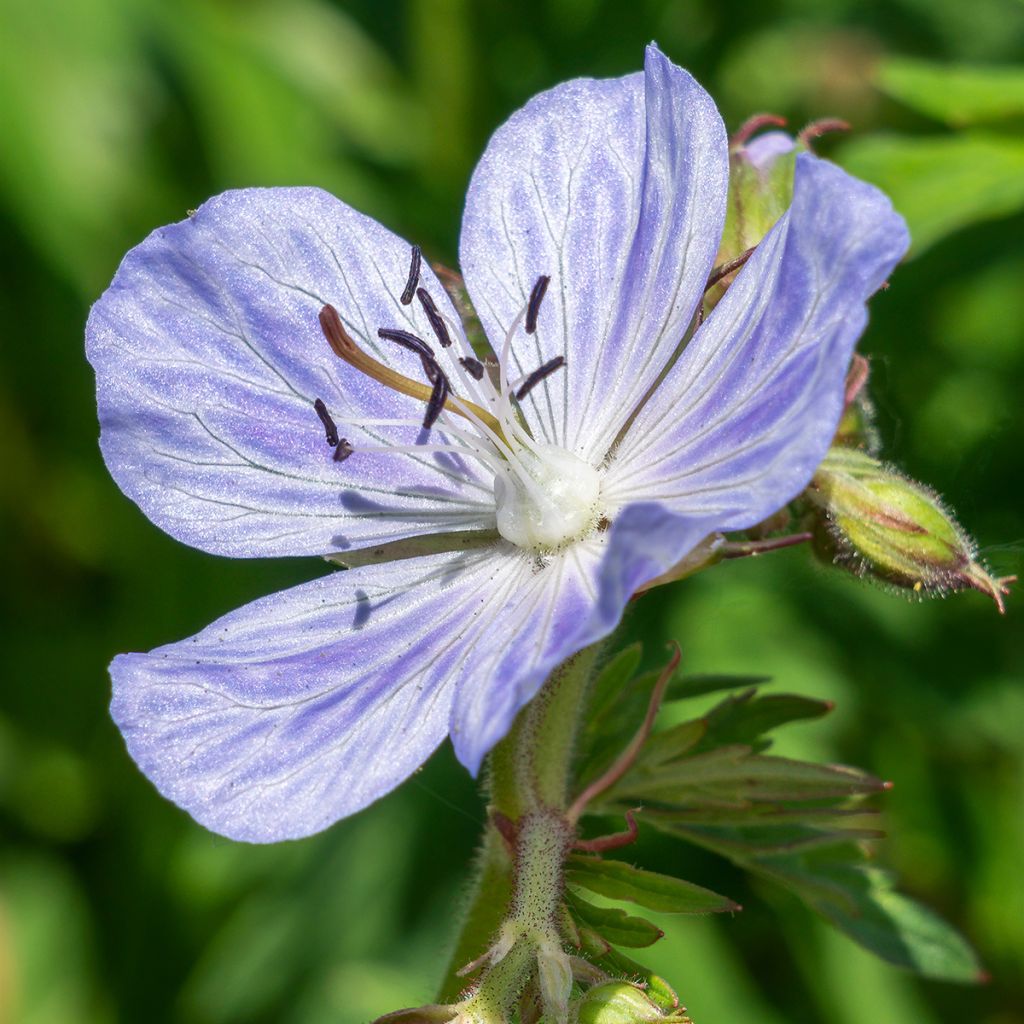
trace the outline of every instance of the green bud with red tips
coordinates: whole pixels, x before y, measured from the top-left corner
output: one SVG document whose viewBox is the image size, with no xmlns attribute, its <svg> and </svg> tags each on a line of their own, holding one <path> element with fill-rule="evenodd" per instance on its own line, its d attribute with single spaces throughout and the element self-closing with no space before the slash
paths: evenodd
<svg viewBox="0 0 1024 1024">
<path fill-rule="evenodd" d="M 591 988 L 577 1005 L 577 1024 L 653 1024 L 658 1021 L 667 1024 L 692 1024 L 691 1018 L 687 1015 L 684 1007 L 679 1007 L 666 1013 L 637 986 L 624 981 L 610 981 Z"/>
<path fill-rule="evenodd" d="M 875 408 L 869 396 L 867 386 L 870 369 L 868 359 L 854 353 L 846 380 L 844 409 L 833 440 L 833 445 L 860 450 L 875 455 L 880 449 L 880 438 L 875 425 Z"/>
<path fill-rule="evenodd" d="M 865 452 L 834 445 L 822 463 L 805 495 L 818 513 L 817 545 L 819 552 L 838 565 L 862 576 L 879 580 L 911 594 L 928 595 L 973 588 L 992 597 L 1001 613 L 1012 577 L 996 578 L 977 560 L 976 546 L 933 491 L 893 470 Z"/>
<path fill-rule="evenodd" d="M 715 263 L 719 273 L 726 271 L 707 293 L 706 308 L 709 312 L 721 297 L 749 253 L 764 237 L 791 204 L 796 158 L 798 153 L 810 150 L 812 140 L 827 132 L 847 129 L 846 123 L 833 119 L 812 122 L 795 136 L 777 130 L 762 132 L 763 128 L 783 126 L 784 118 L 768 114 L 760 114 L 748 119 L 730 139 L 729 158 L 730 175 L 725 224 L 722 239 Z"/>
<path fill-rule="evenodd" d="M 729 154 L 730 179 L 725 226 L 716 265 L 726 264 L 759 243 L 789 206 L 792 198 L 795 161 L 798 146 L 792 137 L 782 131 L 772 131 L 753 137 L 763 127 L 784 125 L 784 119 L 771 115 L 758 115 L 748 120 L 731 138 Z"/>
</svg>

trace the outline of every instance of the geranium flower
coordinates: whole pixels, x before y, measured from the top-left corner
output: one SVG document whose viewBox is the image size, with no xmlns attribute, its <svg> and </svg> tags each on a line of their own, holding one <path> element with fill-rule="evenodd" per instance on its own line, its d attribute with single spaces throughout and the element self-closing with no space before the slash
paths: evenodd
<svg viewBox="0 0 1024 1024">
<path fill-rule="evenodd" d="M 455 310 L 435 275 L 408 243 L 328 194 L 312 188 L 248 189 L 218 195 L 181 223 L 159 229 L 128 254 L 87 322 L 88 356 L 96 371 L 103 456 L 116 481 L 156 524 L 186 544 L 231 557 L 340 556 L 355 565 L 235 610 L 187 641 L 114 659 L 112 712 L 134 759 L 161 791 L 213 831 L 255 843 L 308 835 L 365 806 L 400 783 L 450 734 L 458 758 L 473 772 L 555 667 L 614 628 L 634 590 L 678 562 L 709 533 L 749 528 L 788 502 L 808 484 L 836 428 L 851 351 L 866 322 L 865 304 L 907 247 L 906 227 L 880 192 L 811 155 L 798 157 L 793 206 L 766 237 L 710 317 L 687 340 L 719 245 L 728 183 L 727 139 L 720 116 L 703 88 L 651 46 L 642 72 L 613 80 L 574 80 L 537 96 L 496 132 L 471 179 L 459 252 L 465 283 L 496 357 L 488 362 L 470 348 Z"/>
</svg>

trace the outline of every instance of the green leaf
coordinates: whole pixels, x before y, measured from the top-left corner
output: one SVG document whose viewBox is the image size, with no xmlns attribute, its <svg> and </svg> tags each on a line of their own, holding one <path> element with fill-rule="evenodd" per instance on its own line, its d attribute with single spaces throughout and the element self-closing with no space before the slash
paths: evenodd
<svg viewBox="0 0 1024 1024">
<path fill-rule="evenodd" d="M 664 935 L 661 929 L 646 919 L 629 915 L 623 909 L 598 907 L 574 894 L 569 903 L 571 914 L 582 923 L 600 934 L 602 938 L 615 945 L 637 948 L 650 946 Z"/>
<path fill-rule="evenodd" d="M 704 737 L 708 729 L 708 721 L 703 718 L 687 721 L 653 734 L 643 746 L 637 760 L 637 767 L 652 768 L 683 756 L 690 752 Z"/>
<path fill-rule="evenodd" d="M 758 859 L 753 869 L 787 888 L 857 943 L 887 962 L 930 978 L 964 983 L 981 981 L 986 977 L 976 955 L 962 936 L 933 912 L 894 890 L 890 876 L 886 872 L 863 863 L 864 854 L 852 845 L 848 850 L 819 851 L 788 857 Z"/>
<path fill-rule="evenodd" d="M 715 803 L 737 806 L 749 801 L 804 801 L 863 795 L 885 789 L 885 783 L 857 769 L 838 765 L 820 765 L 777 757 L 750 754 L 750 746 L 738 745 L 720 748 L 647 770 L 634 770 L 615 786 L 608 796 L 615 802 L 652 801 L 677 807 Z"/>
<path fill-rule="evenodd" d="M 708 913 L 740 910 L 739 905 L 727 898 L 702 887 L 668 876 L 634 867 L 622 862 L 573 857 L 566 872 L 566 881 L 570 886 L 584 889 L 607 897 L 632 903 L 665 913 Z"/>
<path fill-rule="evenodd" d="M 665 702 L 685 699 L 727 690 L 753 687 L 771 682 L 771 676 L 747 675 L 699 674 L 679 677 L 671 682 L 666 692 Z"/>
<path fill-rule="evenodd" d="M 897 210 L 907 219 L 913 240 L 913 251 L 916 255 L 963 226 L 1008 215 L 1024 207 L 1024 141 L 1018 137 L 1004 137 L 976 132 L 949 137 L 909 138 L 881 135 L 856 139 L 844 146 L 840 154 L 840 163 L 853 174 L 880 186 L 892 199 Z"/>
<path fill-rule="evenodd" d="M 583 731 L 579 745 L 577 777 L 581 786 L 600 775 L 617 758 L 639 729 L 646 715 L 653 690 L 661 673 L 659 669 L 630 678 L 639 659 L 639 644 L 625 650 L 608 665 L 595 688 L 597 695 L 592 704 L 593 710 Z"/>
<path fill-rule="evenodd" d="M 925 115 L 953 126 L 962 126 L 1016 117 L 1024 115 L 1024 70 L 1014 66 L 974 66 L 963 64 L 943 64 L 905 58 L 891 58 L 879 63 L 876 74 L 876 85 L 886 94 Z"/>
<path fill-rule="evenodd" d="M 593 723 L 609 715 L 636 671 L 642 655 L 642 644 L 634 643 L 616 654 L 602 669 L 593 683 L 588 720 Z"/>
<path fill-rule="evenodd" d="M 665 810 L 645 807 L 643 820 L 657 827 L 679 825 L 685 827 L 696 825 L 746 825 L 767 824 L 771 825 L 798 824 L 821 826 L 830 825 L 851 817 L 863 818 L 879 813 L 863 806 L 845 807 L 828 807 L 797 805 L 769 802 L 741 801 L 730 805 L 703 805 Z"/>
<path fill-rule="evenodd" d="M 776 694 L 757 697 L 752 689 L 742 694 L 727 698 L 707 714 L 708 730 L 700 747 L 707 749 L 737 743 L 757 745 L 765 733 L 789 722 L 819 718 L 832 711 L 833 703 L 789 694 Z"/>
<path fill-rule="evenodd" d="M 663 820 L 651 823 L 662 831 L 733 859 L 790 853 L 836 845 L 862 839 L 878 839 L 884 837 L 884 833 L 874 829 L 824 829 L 801 823 L 785 824 L 766 824 L 746 826 L 698 826 Z"/>
</svg>

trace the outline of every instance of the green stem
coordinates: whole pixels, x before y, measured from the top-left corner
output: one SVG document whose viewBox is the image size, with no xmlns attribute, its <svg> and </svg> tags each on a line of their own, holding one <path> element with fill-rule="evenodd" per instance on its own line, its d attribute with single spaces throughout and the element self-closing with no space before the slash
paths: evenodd
<svg viewBox="0 0 1024 1024">
<path fill-rule="evenodd" d="M 568 849 L 564 812 L 570 799 L 571 762 L 579 725 L 599 646 L 582 651 L 559 667 L 518 717 L 508 736 L 494 748 L 489 760 L 489 818 L 477 864 L 477 876 L 465 920 L 439 994 L 439 1002 L 454 1003 L 469 984 L 457 971 L 486 952 L 497 938 L 504 922 L 525 927 L 541 907 L 549 909 L 561 899 L 561 861 Z M 535 948 L 520 938 L 500 962 L 485 969 L 478 989 L 469 1002 L 491 1021 L 507 1019 L 514 999 L 534 968 Z M 550 824 L 551 842 L 538 841 L 534 825 L 516 843 L 514 853 L 492 822 L 497 814 L 517 825 L 525 817 Z M 560 851 L 552 868 L 552 848 Z"/>
</svg>

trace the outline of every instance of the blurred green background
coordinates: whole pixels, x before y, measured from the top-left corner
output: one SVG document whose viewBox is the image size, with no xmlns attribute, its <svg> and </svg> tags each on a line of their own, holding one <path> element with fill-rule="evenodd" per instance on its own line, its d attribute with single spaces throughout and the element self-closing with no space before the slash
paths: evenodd
<svg viewBox="0 0 1024 1024">
<path fill-rule="evenodd" d="M 241 602 L 324 571 L 315 561 L 231 562 L 183 548 L 151 526 L 109 480 L 98 453 L 93 384 L 81 347 L 85 315 L 130 245 L 227 186 L 319 184 L 452 263 L 466 180 L 491 131 L 534 92 L 576 75 L 617 75 L 638 69 L 650 38 L 712 90 L 731 128 L 759 109 L 785 114 L 795 128 L 814 116 L 844 116 L 857 130 L 821 149 L 888 188 L 911 223 L 917 247 L 876 302 L 866 339 L 888 457 L 947 496 L 997 572 L 1019 572 L 1023 545 L 1020 400 L 1024 384 L 1024 5 L 1016 0 L 549 0 L 361 0 L 0 0 L 0 237 L 3 246 L 0 512 L 4 516 L 3 675 L 0 726 L 0 1022 L 23 1024 L 354 1022 L 430 999 L 441 973 L 483 813 L 474 786 L 446 748 L 399 792 L 317 838 L 267 849 L 237 845 L 207 833 L 156 794 L 131 763 L 107 714 L 109 658 L 186 636 Z M 897 783 L 885 801 L 888 838 L 878 856 L 902 874 L 904 888 L 954 921 L 977 946 L 993 980 L 979 989 L 924 983 L 880 964 L 804 912 L 701 854 L 649 842 L 646 853 L 739 900 L 747 909 L 734 919 L 672 920 L 648 959 L 676 984 L 699 1024 L 935 1024 L 1024 1022 L 1024 705 L 1019 598 L 1002 619 L 980 594 L 916 605 L 811 565 L 802 550 L 721 568 L 640 604 L 629 626 L 658 655 L 661 640 L 676 636 L 693 671 L 771 672 L 778 688 L 836 700 L 831 718 L 782 733 L 780 751 L 856 763 Z"/>
</svg>

